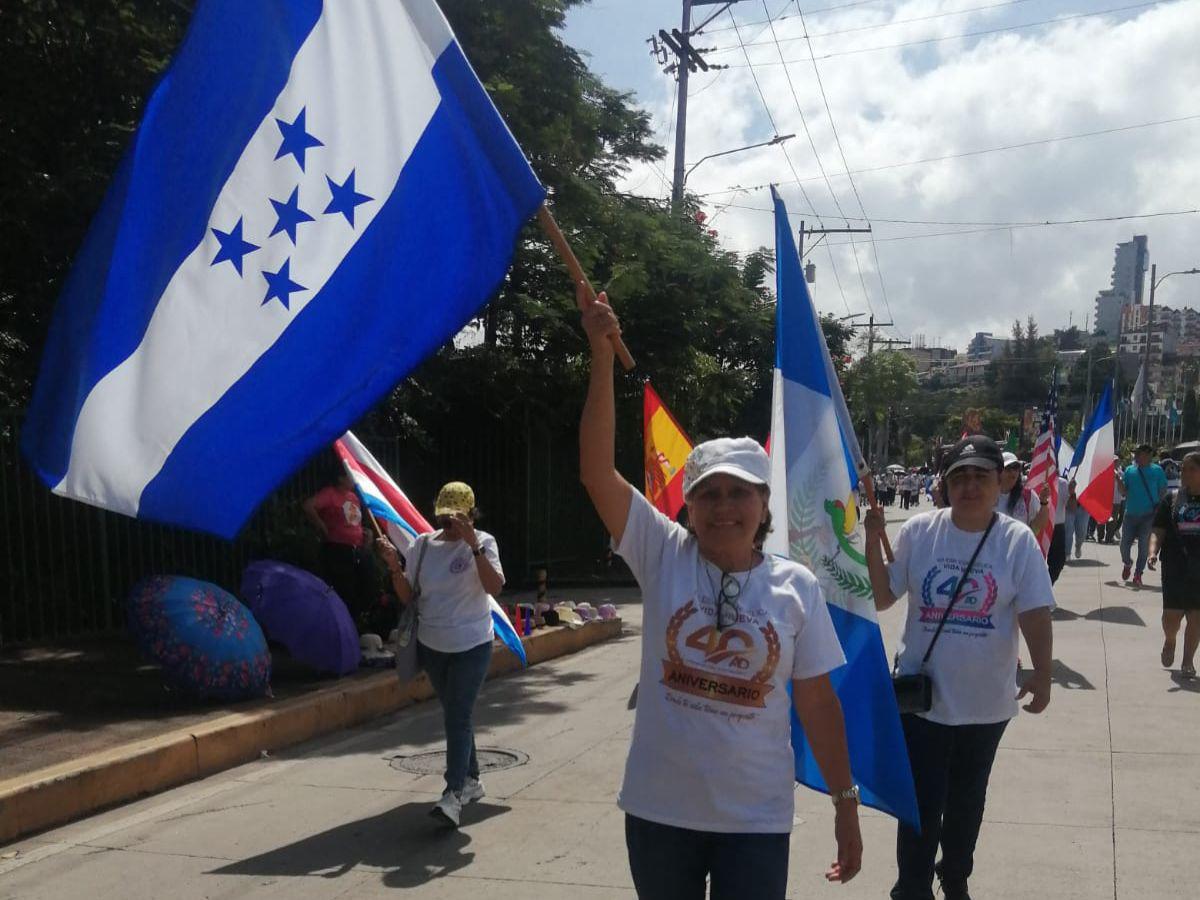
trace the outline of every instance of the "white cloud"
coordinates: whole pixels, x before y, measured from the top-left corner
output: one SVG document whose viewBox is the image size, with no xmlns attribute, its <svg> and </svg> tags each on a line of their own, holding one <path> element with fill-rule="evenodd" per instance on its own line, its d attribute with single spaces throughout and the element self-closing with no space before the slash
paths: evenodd
<svg viewBox="0 0 1200 900">
<path fill-rule="evenodd" d="M 1035 315 L 1044 333 L 1091 315 L 1096 291 L 1107 286 L 1114 244 L 1135 234 L 1149 234 L 1152 260 L 1164 271 L 1200 265 L 1200 215 L 896 241 L 887 238 L 953 229 L 886 224 L 879 219 L 988 222 L 1042 221 L 1200 208 L 1200 119 L 1109 135 L 857 175 L 855 179 L 868 213 L 876 220 L 877 249 L 898 333 L 941 337 L 961 349 L 975 330 L 1006 332 L 1014 319 Z M 819 60 L 820 70 L 849 164 L 857 169 L 1200 113 L 1200 56 L 1194 48 L 1200 29 L 1200 1 L 1179 0 L 1114 16 L 1079 18 L 1043 27 Z M 687 160 L 771 138 L 771 129 L 748 68 L 731 68 L 717 75 L 697 75 L 692 82 Z M 814 40 L 818 55 L 849 48 L 870 47 L 979 30 L 1106 7 L 1043 1 Z M 689 188 L 699 193 L 793 178 L 778 147 L 708 160 L 689 178 Z M 783 66 L 757 65 L 756 72 L 779 132 L 798 134 L 785 147 L 801 178 L 818 173 Z M 807 19 L 814 34 L 984 5 L 976 0 L 914 0 L 853 8 Z M 789 65 L 792 82 L 827 172 L 844 171 L 810 62 Z M 730 207 L 714 219 L 722 240 L 730 248 L 747 249 L 773 242 L 771 216 Z M 867 309 L 849 246 L 834 246 L 833 256 L 850 310 Z M 1162 286 L 1157 303 L 1200 306 L 1200 278 L 1176 278 Z M 845 313 L 824 251 L 816 251 L 818 306 Z M 872 306 L 881 318 L 887 315 L 869 245 L 857 247 Z M 658 96 L 645 96 L 666 140 L 673 84 L 661 78 Z M 708 196 L 710 216 L 725 202 L 768 209 L 767 191 Z M 659 174 L 641 167 L 629 177 L 626 187 L 657 196 L 668 192 Z M 796 185 L 782 186 L 794 224 L 813 218 Z M 837 212 L 823 181 L 803 184 L 818 213 Z M 845 177 L 831 179 L 846 216 L 861 214 Z M 775 25 L 780 40 L 803 36 L 798 16 Z M 774 44 L 750 48 L 755 64 L 779 62 Z M 739 21 L 764 18 L 759 3 L 740 3 Z M 805 41 L 783 43 L 785 59 L 806 57 Z M 706 36 L 708 45 L 737 45 L 731 30 Z M 745 63 L 740 51 L 710 55 L 710 61 Z M 763 26 L 744 26 L 747 40 Z"/>
</svg>

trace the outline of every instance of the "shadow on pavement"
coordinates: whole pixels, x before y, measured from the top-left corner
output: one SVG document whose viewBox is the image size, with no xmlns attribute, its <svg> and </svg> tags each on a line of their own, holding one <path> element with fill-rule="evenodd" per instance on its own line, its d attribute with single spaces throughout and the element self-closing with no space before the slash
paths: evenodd
<svg viewBox="0 0 1200 900">
<path fill-rule="evenodd" d="M 1058 622 L 1069 622 L 1082 619 L 1090 621 L 1099 621 L 1109 624 L 1128 625 L 1140 627 L 1146 627 L 1146 623 L 1137 611 L 1130 607 L 1124 606 L 1109 606 L 1090 611 L 1084 615 L 1059 607 L 1052 611 L 1052 620 Z"/>
<path fill-rule="evenodd" d="M 1051 675 L 1052 684 L 1068 690 L 1095 690 L 1095 686 L 1081 673 L 1073 669 L 1058 659 L 1054 659 Z M 1025 682 L 1032 674 L 1032 670 L 1022 669 L 1018 672 L 1018 684 L 1023 687 Z"/>
<path fill-rule="evenodd" d="M 460 870 L 474 861 L 474 853 L 467 849 L 472 839 L 467 832 L 439 826 L 428 814 L 431 804 L 427 802 L 410 802 L 370 818 L 347 823 L 288 845 L 211 871 L 207 874 L 338 878 L 360 866 L 383 870 L 383 881 L 386 886 L 403 888 L 420 886 L 435 878 Z M 463 811 L 462 824 L 468 827 L 509 811 L 511 807 L 481 802 L 469 806 Z"/>
<path fill-rule="evenodd" d="M 1099 560 L 1087 558 L 1080 558 L 1078 559 L 1067 559 L 1066 566 L 1074 568 L 1082 568 L 1103 567 L 1107 564 Z"/>
<path fill-rule="evenodd" d="M 1172 693 L 1181 691 L 1185 692 L 1200 693 L 1200 681 L 1194 676 L 1184 676 L 1177 670 L 1171 672 L 1171 679 L 1174 683 L 1174 687 L 1172 687 L 1167 691 Z"/>
</svg>

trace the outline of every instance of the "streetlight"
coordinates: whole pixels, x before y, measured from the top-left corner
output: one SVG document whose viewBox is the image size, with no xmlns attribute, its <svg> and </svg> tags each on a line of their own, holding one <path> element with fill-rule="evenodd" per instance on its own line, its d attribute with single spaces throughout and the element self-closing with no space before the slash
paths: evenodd
<svg viewBox="0 0 1200 900">
<path fill-rule="evenodd" d="M 785 135 L 776 135 L 771 140 L 720 152 L 710 154 L 703 157 L 687 169 L 683 177 L 683 184 L 686 185 L 687 179 L 690 175 L 700 164 L 709 159 L 740 152 L 751 149 L 781 144 L 794 137 L 794 133 Z"/>
<path fill-rule="evenodd" d="M 1154 300 L 1157 286 L 1170 277 L 1177 275 L 1195 275 L 1200 274 L 1200 268 L 1195 268 L 1170 272 L 1158 279 L 1156 275 L 1157 266 L 1153 263 L 1151 271 L 1151 285 L 1146 333 L 1146 344 L 1143 359 L 1142 395 L 1139 399 L 1139 423 L 1138 427 L 1139 441 L 1145 439 L 1146 410 L 1149 388 L 1149 364 L 1153 318 Z"/>
<path fill-rule="evenodd" d="M 1081 432 L 1086 427 L 1087 417 L 1092 412 L 1092 396 L 1091 392 L 1092 374 L 1093 363 L 1105 361 L 1118 358 L 1119 352 L 1095 359 L 1089 349 L 1085 394 L 1085 398 L 1087 403 L 1087 410 L 1086 414 L 1081 412 L 1081 422 L 1080 426 Z"/>
</svg>

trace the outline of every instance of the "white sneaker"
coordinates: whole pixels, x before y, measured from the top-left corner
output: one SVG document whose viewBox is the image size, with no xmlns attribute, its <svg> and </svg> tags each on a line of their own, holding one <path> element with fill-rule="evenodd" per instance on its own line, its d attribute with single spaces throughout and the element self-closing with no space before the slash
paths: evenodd
<svg viewBox="0 0 1200 900">
<path fill-rule="evenodd" d="M 468 776 L 464 783 L 460 796 L 463 805 L 473 803 L 483 799 L 486 795 L 483 785 L 479 780 Z"/>
<path fill-rule="evenodd" d="M 447 789 L 438 802 L 430 811 L 431 816 L 455 828 L 459 826 L 463 804 L 460 795 Z"/>
</svg>

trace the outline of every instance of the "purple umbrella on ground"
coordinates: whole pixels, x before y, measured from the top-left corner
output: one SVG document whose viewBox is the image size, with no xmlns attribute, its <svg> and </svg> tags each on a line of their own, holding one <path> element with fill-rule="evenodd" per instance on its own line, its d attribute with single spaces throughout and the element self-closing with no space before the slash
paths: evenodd
<svg viewBox="0 0 1200 900">
<path fill-rule="evenodd" d="M 248 610 L 234 597 L 213 584 L 182 576 L 158 576 L 143 580 L 134 588 L 127 602 L 127 624 L 143 654 L 161 666 L 164 679 L 170 687 L 199 698 L 234 700 L 263 696 L 269 692 L 271 658 L 263 633 Z"/>
<path fill-rule="evenodd" d="M 360 663 L 360 648 L 357 630 L 344 602 L 328 584 L 305 570 L 274 560 L 261 560 L 250 563 L 244 572 L 240 592 L 269 639 L 285 646 L 293 658 L 321 672 L 343 675 L 355 671 Z"/>
</svg>

